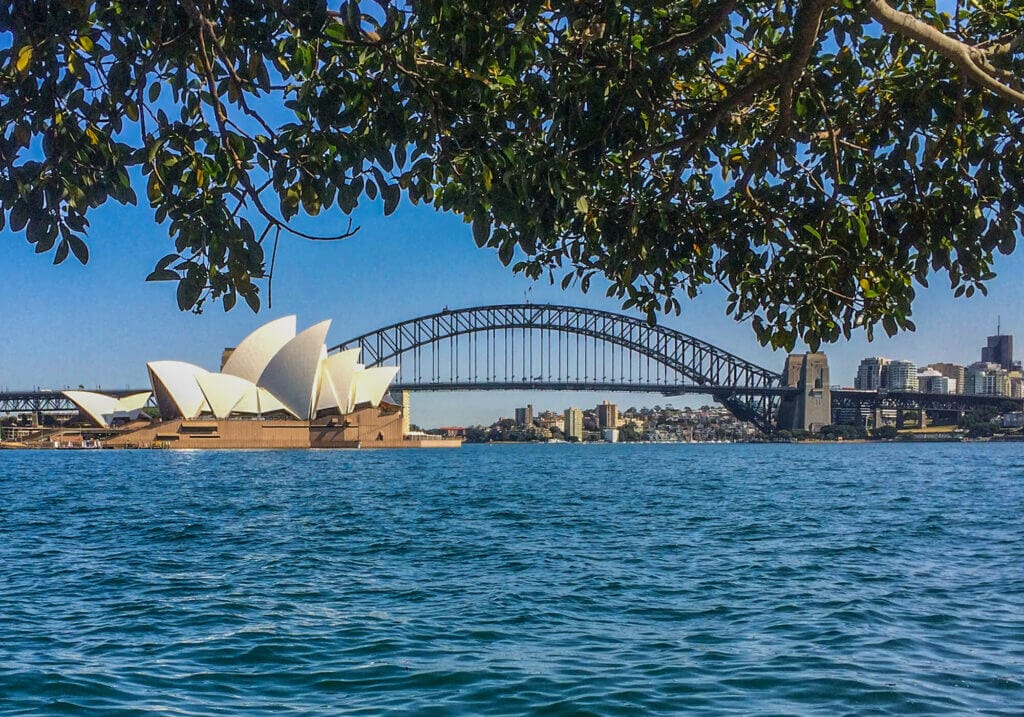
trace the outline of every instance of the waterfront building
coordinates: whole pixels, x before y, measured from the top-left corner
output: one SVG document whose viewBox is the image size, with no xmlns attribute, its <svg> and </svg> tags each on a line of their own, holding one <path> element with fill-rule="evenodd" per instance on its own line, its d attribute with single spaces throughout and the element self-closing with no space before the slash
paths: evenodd
<svg viewBox="0 0 1024 717">
<path fill-rule="evenodd" d="M 560 434 L 564 426 L 564 416 L 562 412 L 557 412 L 550 410 L 545 410 L 537 415 L 536 420 L 539 427 L 550 432 L 555 428 Z"/>
<path fill-rule="evenodd" d="M 368 368 L 358 363 L 359 349 L 328 355 L 324 341 L 331 322 L 323 321 L 297 334 L 294 315 L 271 322 L 255 330 L 226 356 L 221 373 L 214 373 L 193 364 L 166 360 L 149 362 L 147 367 L 161 419 L 195 419 L 206 413 L 219 420 L 237 416 L 273 416 L 312 420 L 318 412 L 334 409 L 343 414 L 360 404 L 379 405 L 398 370 L 397 366 Z"/>
<path fill-rule="evenodd" d="M 1007 395 L 1011 398 L 1017 399 L 1024 398 L 1024 383 L 1022 383 L 1022 372 L 1019 370 L 1012 370 L 1007 373 Z"/>
<path fill-rule="evenodd" d="M 601 404 L 597 406 L 597 429 L 617 428 L 619 424 L 618 411 L 617 405 L 604 400 Z"/>
<path fill-rule="evenodd" d="M 957 393 L 957 386 L 956 381 L 945 376 L 931 368 L 923 368 L 918 370 L 918 381 L 919 391 L 923 393 L 938 394 L 953 394 Z"/>
<path fill-rule="evenodd" d="M 618 429 L 612 428 L 604 428 L 601 432 L 602 440 L 609 443 L 615 443 L 619 441 L 619 437 L 620 433 Z"/>
<path fill-rule="evenodd" d="M 918 378 L 918 370 L 915 363 L 907 360 L 895 360 L 888 363 L 888 368 L 887 382 L 884 388 L 894 391 L 919 391 Z"/>
<path fill-rule="evenodd" d="M 584 430 L 583 411 L 578 408 L 572 407 L 565 410 L 564 415 L 564 427 L 563 434 L 566 441 L 582 441 L 584 438 Z"/>
<path fill-rule="evenodd" d="M 520 427 L 531 427 L 534 425 L 533 410 L 532 404 L 528 404 L 525 408 L 515 408 L 515 417 L 516 425 Z"/>
<path fill-rule="evenodd" d="M 1009 389 L 1008 372 L 995 362 L 976 362 L 965 369 L 965 379 L 964 394 L 972 395 L 1009 396 Z"/>
<path fill-rule="evenodd" d="M 864 359 L 860 362 L 854 384 L 854 388 L 858 390 L 865 390 L 876 391 L 880 389 L 887 388 L 889 359 L 882 357 L 870 357 Z"/>
<path fill-rule="evenodd" d="M 965 367 L 961 365 L 950 363 L 939 362 L 930 364 L 929 368 L 950 379 L 954 382 L 956 388 L 955 393 L 960 394 L 964 393 L 965 377 Z"/>
<path fill-rule="evenodd" d="M 365 442 L 381 447 L 427 444 L 438 441 L 407 441 L 407 411 L 387 394 L 399 367 L 367 367 L 359 363 L 359 349 L 328 354 L 325 340 L 331 321 L 323 321 L 297 334 L 295 316 L 287 316 L 259 327 L 233 349 L 226 349 L 221 356 L 221 371 L 216 373 L 186 362 L 170 360 L 151 361 L 147 367 L 160 420 L 152 424 L 141 422 L 105 444 L 114 445 L 231 448 L 270 447 L 356 447 Z M 128 420 L 138 420 L 149 393 L 117 399 L 80 391 L 67 391 L 63 394 L 99 427 L 109 427 L 123 412 Z"/>
</svg>

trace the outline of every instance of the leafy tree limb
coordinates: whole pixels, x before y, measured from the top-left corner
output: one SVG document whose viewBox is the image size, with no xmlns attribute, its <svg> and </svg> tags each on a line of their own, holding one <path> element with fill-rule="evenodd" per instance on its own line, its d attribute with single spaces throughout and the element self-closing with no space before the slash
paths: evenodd
<svg viewBox="0 0 1024 717">
<path fill-rule="evenodd" d="M 833 341 L 856 330 L 909 331 L 915 290 L 942 276 L 957 296 L 985 292 L 996 252 L 1013 252 L 1024 222 L 1024 24 L 1017 0 L 973 0 L 944 12 L 924 0 L 717 0 L 713 2 L 583 0 L 571 3 L 524 0 L 489 5 L 467 0 L 306 0 L 216 3 L 211 0 L 93 1 L 21 0 L 0 4 L 0 27 L 11 41 L 0 49 L 0 222 L 25 235 L 37 252 L 88 260 L 88 212 L 108 202 L 135 203 L 140 189 L 174 244 L 148 278 L 178 282 L 178 305 L 198 310 L 215 298 L 230 310 L 240 296 L 256 311 L 276 257 L 264 258 L 268 237 L 339 238 L 356 231 L 349 216 L 362 201 L 380 201 L 389 215 L 403 199 L 458 213 L 471 225 L 474 240 L 516 271 L 586 290 L 601 277 L 614 297 L 654 319 L 713 284 L 726 289 L 728 315 L 749 322 L 761 341 L 780 347 Z M 302 214 L 320 217 L 321 235 L 294 226 Z"/>
</svg>

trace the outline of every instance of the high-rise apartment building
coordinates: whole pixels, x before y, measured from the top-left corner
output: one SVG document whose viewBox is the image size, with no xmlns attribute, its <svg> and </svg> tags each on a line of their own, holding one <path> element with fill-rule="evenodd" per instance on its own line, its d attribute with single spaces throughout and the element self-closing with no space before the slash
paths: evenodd
<svg viewBox="0 0 1024 717">
<path fill-rule="evenodd" d="M 889 363 L 888 368 L 887 384 L 883 387 L 893 391 L 919 391 L 918 376 L 918 369 L 914 362 L 903 360 L 894 360 Z"/>
<path fill-rule="evenodd" d="M 565 410 L 564 415 L 564 436 L 566 441 L 582 441 L 584 433 L 583 422 L 583 412 L 581 409 L 572 407 Z"/>
<path fill-rule="evenodd" d="M 515 408 L 515 418 L 517 426 L 524 427 L 529 427 L 533 426 L 534 419 L 533 414 L 533 408 L 532 404 L 528 404 L 525 408 Z"/>
<path fill-rule="evenodd" d="M 889 359 L 881 357 L 865 358 L 860 362 L 854 384 L 855 388 L 859 390 L 876 390 L 887 388 Z"/>
<path fill-rule="evenodd" d="M 617 405 L 609 402 L 606 400 L 597 406 L 597 417 L 598 429 L 613 428 L 618 428 L 618 412 Z"/>
</svg>

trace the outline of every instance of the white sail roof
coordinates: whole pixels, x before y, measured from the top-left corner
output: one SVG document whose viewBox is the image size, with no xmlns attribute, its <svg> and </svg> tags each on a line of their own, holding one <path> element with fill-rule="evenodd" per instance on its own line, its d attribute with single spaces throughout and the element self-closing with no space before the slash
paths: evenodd
<svg viewBox="0 0 1024 717">
<path fill-rule="evenodd" d="M 100 393 L 85 391 L 62 391 L 63 395 L 69 399 L 81 412 L 85 414 L 94 422 L 102 427 L 109 427 L 111 419 L 116 410 L 117 398 Z"/>
<path fill-rule="evenodd" d="M 265 324 L 252 332 L 239 343 L 223 366 L 222 373 L 244 378 L 252 383 L 256 383 L 276 353 L 296 336 L 296 317 L 293 315 L 280 318 Z"/>
<path fill-rule="evenodd" d="M 354 375 L 354 389 L 353 406 L 368 402 L 373 406 L 379 405 L 390 384 L 398 373 L 399 367 L 395 366 L 364 368 L 356 371 Z"/>
<path fill-rule="evenodd" d="M 288 409 L 269 391 L 259 386 L 257 389 L 258 413 L 265 414 Z"/>
<path fill-rule="evenodd" d="M 157 361 L 146 364 L 162 418 L 166 419 L 178 417 L 186 418 L 194 418 L 209 406 L 197 381 L 197 376 L 210 374 L 205 369 L 185 362 L 175 361 Z"/>
<path fill-rule="evenodd" d="M 323 359 L 321 365 L 322 374 L 319 399 L 316 409 L 337 408 L 343 414 L 352 411 L 352 397 L 353 379 L 361 349 L 355 348 L 330 355 Z"/>
<path fill-rule="evenodd" d="M 297 418 L 304 420 L 310 419 L 316 404 L 316 393 L 319 386 L 319 372 L 321 353 L 331 321 L 326 320 L 307 329 L 286 343 L 269 361 L 256 384 L 267 390 L 281 402 L 282 406 Z"/>
<path fill-rule="evenodd" d="M 143 409 L 146 405 L 153 394 L 149 391 L 132 394 L 118 398 L 117 403 L 117 410 L 131 413 Z"/>
<path fill-rule="evenodd" d="M 233 375 L 221 373 L 208 373 L 195 376 L 195 379 L 215 417 L 219 419 L 227 418 L 247 393 L 256 394 L 256 385 L 249 381 Z"/>
<path fill-rule="evenodd" d="M 262 415 L 282 410 L 287 410 L 270 392 L 251 383 L 233 407 L 232 412 L 236 414 Z"/>
<path fill-rule="evenodd" d="M 141 392 L 119 398 L 100 393 L 87 391 L 70 390 L 61 392 L 78 408 L 100 427 L 109 427 L 114 417 L 137 418 L 151 396 L 152 392 Z"/>
</svg>

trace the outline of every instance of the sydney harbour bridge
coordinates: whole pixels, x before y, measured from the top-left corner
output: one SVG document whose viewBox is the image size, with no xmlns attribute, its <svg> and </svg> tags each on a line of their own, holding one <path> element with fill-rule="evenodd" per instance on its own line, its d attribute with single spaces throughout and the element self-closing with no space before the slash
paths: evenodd
<svg viewBox="0 0 1024 717">
<path fill-rule="evenodd" d="M 548 391 L 644 392 L 672 396 L 698 394 L 709 395 L 737 416 L 768 432 L 793 426 L 779 416 L 784 401 L 803 400 L 802 387 L 778 370 L 762 367 L 688 334 L 626 315 L 588 308 L 538 304 L 508 304 L 441 311 L 386 326 L 335 345 L 332 351 L 359 347 L 365 365 L 400 365 L 393 389 L 418 391 L 515 390 Z M 961 411 L 980 405 L 1007 405 L 1006 397 L 838 390 L 832 388 L 825 395 L 833 410 L 861 411 L 894 409 Z M 58 391 L 36 390 L 0 393 L 0 414 L 74 411 L 73 407 Z"/>
</svg>

